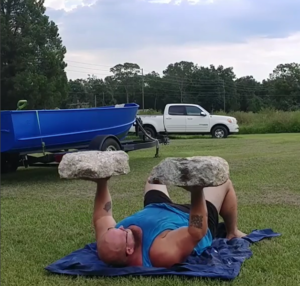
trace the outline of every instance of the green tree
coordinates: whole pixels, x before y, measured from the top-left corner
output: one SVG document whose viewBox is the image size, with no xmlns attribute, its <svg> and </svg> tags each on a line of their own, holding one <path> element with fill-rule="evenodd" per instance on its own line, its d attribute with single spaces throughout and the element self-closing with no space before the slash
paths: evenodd
<svg viewBox="0 0 300 286">
<path fill-rule="evenodd" d="M 79 108 L 85 106 L 90 106 L 90 96 L 87 84 L 87 80 L 81 79 L 77 79 L 75 80 L 70 80 L 69 83 L 69 94 L 65 104 L 64 108 Z"/>
<path fill-rule="evenodd" d="M 234 72 L 233 67 L 229 67 L 225 68 L 224 66 L 220 65 L 216 68 L 214 65 L 210 65 L 210 68 L 213 74 L 217 76 L 218 80 L 219 88 L 218 97 L 218 109 L 221 109 L 226 111 L 235 110 L 239 108 L 238 104 L 238 100 L 236 90 L 235 79 L 236 81 L 236 76 Z"/>
<path fill-rule="evenodd" d="M 154 72 L 149 73 L 144 76 L 144 80 L 145 88 L 144 90 L 145 94 L 145 106 L 152 109 L 157 110 L 162 110 L 167 102 L 166 99 L 167 93 L 167 89 L 165 88 L 165 84 L 163 80 L 159 75 L 159 74 L 153 71 Z"/>
<path fill-rule="evenodd" d="M 280 64 L 276 66 L 276 67 L 270 75 L 268 80 L 269 86 L 268 84 L 271 100 L 273 105 L 276 109 L 287 110 L 294 110 L 300 108 L 300 63 L 288 63 L 286 64 Z"/>
<path fill-rule="evenodd" d="M 196 69 L 192 75 L 192 83 L 189 88 L 188 92 L 189 94 L 189 98 L 188 102 L 191 103 L 199 104 L 208 110 L 212 111 L 221 109 L 222 106 L 224 106 L 223 101 L 225 89 L 224 88 L 224 82 L 213 69 L 212 66 L 206 67 L 201 66 Z"/>
<path fill-rule="evenodd" d="M 116 80 L 114 76 L 106 76 L 104 80 L 106 91 L 107 94 L 109 94 L 109 98 L 108 103 L 113 105 L 117 103 L 116 97 L 116 93 L 119 85 L 118 81 Z"/>
<path fill-rule="evenodd" d="M 181 61 L 182 62 L 177 62 L 173 64 L 169 64 L 165 70 L 163 71 L 164 79 L 168 84 L 170 86 L 172 86 L 179 90 L 180 98 L 179 97 L 179 102 L 183 102 L 186 94 L 186 91 L 188 87 L 191 83 L 191 76 L 197 67 L 195 66 L 193 62 Z"/>
<path fill-rule="evenodd" d="M 112 104 L 128 102 L 135 102 L 142 106 L 142 86 L 144 90 L 145 109 L 163 110 L 166 104 L 181 102 L 199 104 L 211 112 L 223 110 L 227 112 L 234 111 L 248 111 L 257 112 L 264 108 L 271 108 L 285 110 L 294 110 L 300 108 L 300 64 L 295 63 L 285 64 L 280 64 L 274 69 L 269 78 L 259 82 L 252 75 L 237 78 L 232 67 L 217 66 L 211 65 L 207 67 L 197 65 L 191 62 L 182 61 L 174 63 L 168 65 L 161 76 L 155 70 L 142 76 L 140 67 L 136 64 L 127 63 L 114 66 L 111 70 L 114 74 L 102 80 L 89 76 L 87 80 L 81 80 L 85 90 L 84 94 L 92 94 L 93 96 L 88 96 L 93 105 L 93 98 L 101 93 L 106 95 L 105 104 Z M 74 89 L 70 81 L 70 89 Z"/>
<path fill-rule="evenodd" d="M 114 75 L 114 80 L 118 82 L 118 85 L 123 87 L 125 89 L 126 97 L 126 101 L 128 104 L 131 99 L 135 98 L 135 95 L 136 87 L 138 83 L 140 77 L 139 77 L 141 70 L 139 66 L 139 65 L 132 63 L 125 63 L 123 64 L 119 64 L 111 68 L 110 70 Z"/>
<path fill-rule="evenodd" d="M 59 35 L 57 26 L 45 14 L 44 0 L 1 0 L 1 103 L 2 109 L 15 109 L 18 100 L 23 99 L 27 99 L 29 103 L 29 108 L 35 109 L 42 108 L 52 108 L 59 107 L 65 102 L 68 92 L 68 82 L 65 70 L 66 64 L 64 61 L 66 50 Z"/>
<path fill-rule="evenodd" d="M 253 76 L 243 76 L 245 77 L 238 78 L 235 83 L 236 83 L 236 87 L 237 93 L 239 100 L 239 110 L 245 112 L 250 111 L 254 111 L 253 108 L 257 109 L 256 91 L 257 91 L 258 83 L 254 78 Z M 251 107 L 252 104 L 252 109 Z M 259 110 L 254 110 L 257 111 Z"/>
<path fill-rule="evenodd" d="M 86 83 L 87 84 L 87 88 L 90 94 L 89 98 L 90 104 L 92 107 L 99 106 L 105 105 L 105 85 L 103 80 L 98 78 L 97 77 L 93 75 L 91 77 L 89 74 L 89 76 Z"/>
</svg>

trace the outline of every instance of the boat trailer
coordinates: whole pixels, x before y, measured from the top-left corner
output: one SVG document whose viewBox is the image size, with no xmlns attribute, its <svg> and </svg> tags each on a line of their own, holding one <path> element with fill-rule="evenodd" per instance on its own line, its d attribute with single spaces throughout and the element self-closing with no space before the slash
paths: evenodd
<svg viewBox="0 0 300 286">
<path fill-rule="evenodd" d="M 50 167 L 57 166 L 62 159 L 63 156 L 67 153 L 82 151 L 96 150 L 105 151 L 115 151 L 122 150 L 126 152 L 130 152 L 136 150 L 146 149 L 155 147 L 155 158 L 159 157 L 160 145 L 168 145 L 170 142 L 167 134 L 161 135 L 157 138 L 154 138 L 149 135 L 143 127 L 142 119 L 137 116 L 134 124 L 135 128 L 135 135 L 140 139 L 134 140 L 128 140 L 120 141 L 116 136 L 108 134 L 106 135 L 98 135 L 91 141 L 88 147 L 84 146 L 78 146 L 78 148 L 52 151 L 47 152 L 39 156 L 29 155 L 31 154 L 15 153 L 1 153 L 1 173 L 8 173 L 15 172 L 20 167 L 28 168 L 29 166 L 46 167 Z"/>
</svg>

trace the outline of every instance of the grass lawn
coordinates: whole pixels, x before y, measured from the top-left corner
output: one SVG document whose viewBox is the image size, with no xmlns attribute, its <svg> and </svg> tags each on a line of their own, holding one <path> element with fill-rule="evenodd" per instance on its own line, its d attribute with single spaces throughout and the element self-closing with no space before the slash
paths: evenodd
<svg viewBox="0 0 300 286">
<path fill-rule="evenodd" d="M 295 286 L 300 285 L 300 179 L 300 134 L 278 134 L 274 135 L 245 135 L 223 140 L 207 139 L 173 140 L 169 146 L 161 146 L 161 158 L 153 158 L 155 149 L 141 150 L 130 153 L 131 174 L 125 176 L 112 178 L 110 185 L 113 202 L 114 217 L 119 220 L 142 208 L 142 195 L 144 182 L 151 168 L 166 156 L 218 155 L 225 158 L 231 166 L 231 178 L 235 186 L 239 201 L 239 223 L 242 231 L 249 232 L 254 229 L 271 228 L 275 231 L 282 233 L 281 237 L 264 241 L 252 246 L 253 257 L 244 263 L 239 277 L 232 282 L 227 282 L 208 280 L 189 280 L 189 285 L 260 285 L 282 285 Z M 95 186 L 89 182 L 60 180 L 56 168 L 31 168 L 18 170 L 15 174 L 2 176 L 1 187 L 1 281 L 5 286 L 12 285 L 132 285 L 186 285 L 186 280 L 175 278 L 135 278 L 111 279 L 71 278 L 49 274 L 43 267 L 95 240 L 92 225 L 92 214 Z M 169 195 L 178 202 L 187 202 L 188 194 L 181 190 L 172 188 Z"/>
</svg>

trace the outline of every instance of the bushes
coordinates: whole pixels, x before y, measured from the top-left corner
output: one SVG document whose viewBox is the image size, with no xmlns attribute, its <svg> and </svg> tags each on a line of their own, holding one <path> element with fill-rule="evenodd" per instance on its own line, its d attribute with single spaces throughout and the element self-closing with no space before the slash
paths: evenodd
<svg viewBox="0 0 300 286">
<path fill-rule="evenodd" d="M 163 112 L 152 109 L 145 109 L 144 111 L 142 110 L 138 110 L 138 115 L 162 115 L 162 113 Z"/>
<path fill-rule="evenodd" d="M 213 113 L 216 115 L 226 115 L 235 117 L 238 121 L 240 128 L 240 134 L 256 134 L 279 133 L 296 133 L 300 132 L 300 111 L 293 111 L 287 112 L 270 109 L 266 109 L 257 113 L 247 112 L 233 112 L 226 114 L 219 112 Z M 150 109 L 143 112 L 141 109 L 139 112 L 140 115 L 158 115 L 163 113 Z"/>
<path fill-rule="evenodd" d="M 232 116 L 236 118 L 240 127 L 240 134 L 256 134 L 279 133 L 295 133 L 300 132 L 300 111 L 293 111 L 289 112 L 279 111 L 269 109 L 265 109 L 258 113 L 246 112 L 233 112 L 225 115 Z"/>
</svg>

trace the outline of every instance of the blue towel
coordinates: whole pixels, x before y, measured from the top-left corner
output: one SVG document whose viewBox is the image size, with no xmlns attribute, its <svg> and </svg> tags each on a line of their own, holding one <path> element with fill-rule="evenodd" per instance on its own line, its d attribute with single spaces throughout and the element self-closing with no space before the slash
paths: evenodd
<svg viewBox="0 0 300 286">
<path fill-rule="evenodd" d="M 92 243 L 85 246 L 85 247 L 74 252 L 46 267 L 45 269 L 53 273 L 80 276 L 100 276 L 105 277 L 128 276 L 174 276 L 197 277 L 215 278 L 229 280 L 233 279 L 238 276 L 243 262 L 252 256 L 252 252 L 249 244 L 257 242 L 263 239 L 280 236 L 280 234 L 274 232 L 270 229 L 263 230 L 255 230 L 244 238 L 228 240 L 223 238 L 218 238 L 213 241 L 212 246 L 207 249 L 199 256 L 192 253 L 184 263 L 175 265 L 171 268 L 137 267 L 128 267 L 118 268 L 109 266 L 98 259 L 96 247 L 96 243 Z"/>
</svg>

